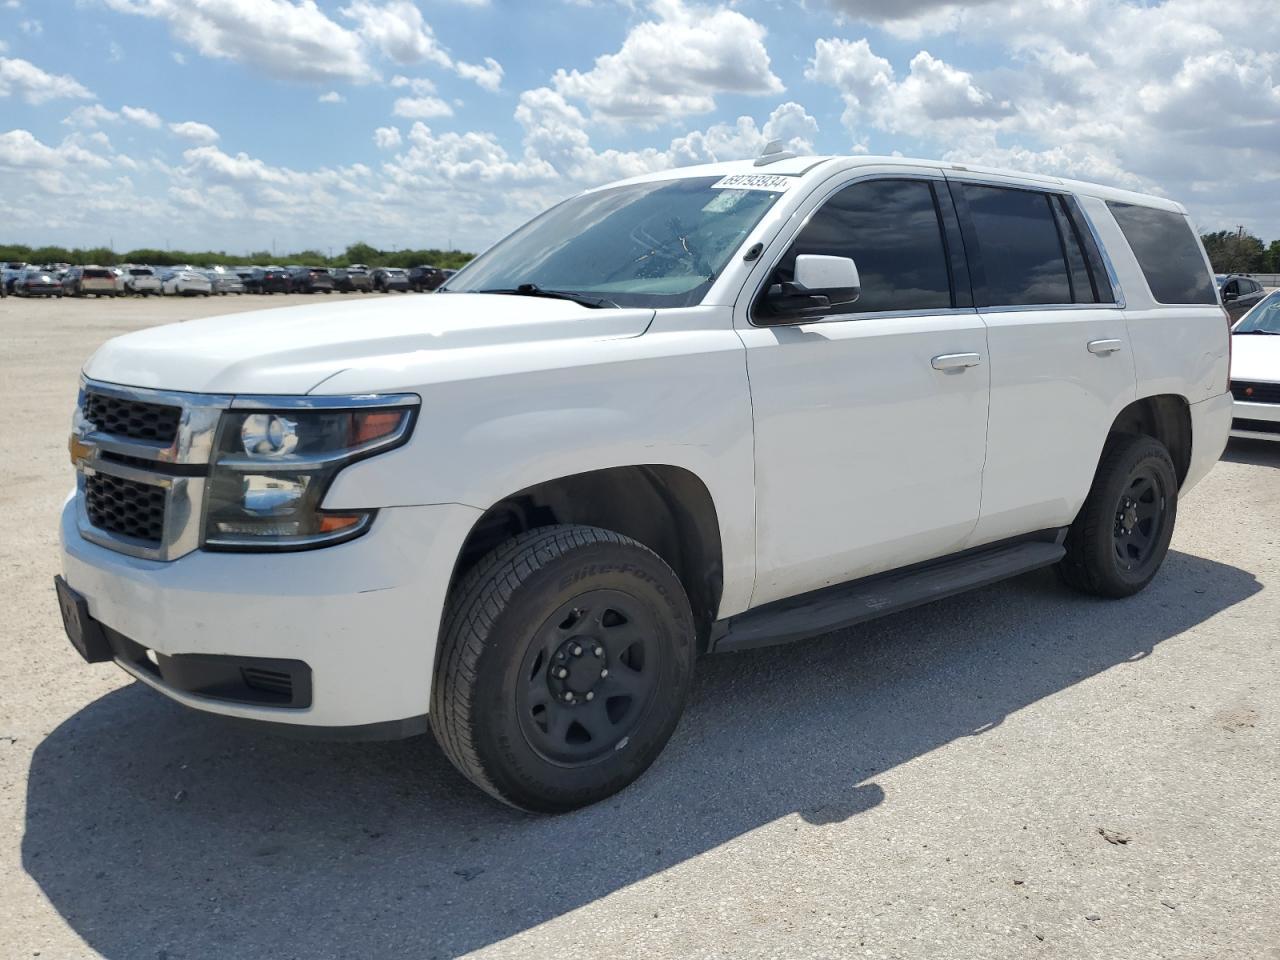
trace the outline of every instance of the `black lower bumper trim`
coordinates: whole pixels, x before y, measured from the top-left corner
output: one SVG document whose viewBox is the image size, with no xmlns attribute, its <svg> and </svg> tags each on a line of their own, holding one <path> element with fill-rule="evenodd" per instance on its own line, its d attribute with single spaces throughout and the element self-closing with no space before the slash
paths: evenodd
<svg viewBox="0 0 1280 960">
<path fill-rule="evenodd" d="M 203 697 L 237 703 L 304 709 L 312 705 L 311 668 L 300 660 L 205 654 L 182 654 L 168 655 L 150 650 L 103 624 L 103 630 L 118 660 L 152 676 L 168 689 Z"/>
<path fill-rule="evenodd" d="M 220 715 L 219 720 L 244 730 L 258 732 L 265 731 L 292 739 L 325 742 L 360 742 L 400 740 L 422 735 L 430 731 L 428 715 L 423 715 L 397 720 L 347 726 L 325 726 L 289 723 Z"/>
</svg>

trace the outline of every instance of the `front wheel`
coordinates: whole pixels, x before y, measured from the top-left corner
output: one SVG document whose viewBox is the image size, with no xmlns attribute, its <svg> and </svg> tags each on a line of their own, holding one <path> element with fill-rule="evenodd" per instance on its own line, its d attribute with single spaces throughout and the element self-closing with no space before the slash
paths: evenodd
<svg viewBox="0 0 1280 960">
<path fill-rule="evenodd" d="M 1115 598 L 1127 597 L 1143 589 L 1155 577 L 1167 554 L 1176 519 L 1178 493 L 1177 474 L 1166 446 L 1150 436 L 1115 435 L 1106 444 L 1088 498 L 1070 528 L 1065 542 L 1066 554 L 1058 569 L 1064 581 L 1078 590 L 1100 596 Z"/>
<path fill-rule="evenodd" d="M 478 787 L 513 807 L 540 812 L 562 812 L 597 802 L 623 789 L 651 765 L 672 735 L 682 712 L 692 680 L 695 649 L 692 613 L 680 581 L 661 558 L 634 540 L 598 527 L 560 525 L 532 530 L 506 542 L 478 564 L 451 594 L 446 610 L 431 705 L 431 726 L 446 756 Z"/>
</svg>

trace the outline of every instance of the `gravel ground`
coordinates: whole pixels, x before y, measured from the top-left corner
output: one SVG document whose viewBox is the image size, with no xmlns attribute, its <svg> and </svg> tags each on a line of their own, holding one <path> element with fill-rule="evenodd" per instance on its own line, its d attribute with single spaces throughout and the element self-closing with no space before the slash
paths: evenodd
<svg viewBox="0 0 1280 960">
<path fill-rule="evenodd" d="M 1167 567 L 1149 591 L 1120 603 L 1080 598 L 1043 572 L 807 644 L 704 660 L 687 715 L 666 754 L 639 783 L 605 804 L 556 819 L 523 816 L 487 801 L 450 768 L 430 738 L 369 746 L 300 743 L 242 731 L 165 701 L 110 665 L 84 666 L 62 636 L 50 582 L 58 567 L 54 517 L 71 480 L 64 447 L 79 363 L 107 336 L 167 320 L 282 303 L 280 297 L 183 301 L 0 301 L 0 394 L 9 413 L 0 423 L 0 590 L 16 604 L 0 624 L 0 956 L 7 957 L 209 958 L 450 957 L 475 951 L 487 957 L 833 957 L 1280 958 L 1280 552 L 1280 445 L 1238 444 L 1184 504 Z"/>
</svg>

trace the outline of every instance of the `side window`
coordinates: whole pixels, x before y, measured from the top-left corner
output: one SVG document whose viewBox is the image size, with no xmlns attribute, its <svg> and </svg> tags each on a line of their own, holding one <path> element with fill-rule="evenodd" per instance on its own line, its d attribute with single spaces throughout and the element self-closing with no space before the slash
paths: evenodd
<svg viewBox="0 0 1280 960">
<path fill-rule="evenodd" d="M 1061 197 L 1054 196 L 1049 201 L 1062 242 L 1068 267 L 1068 277 L 1070 285 L 1071 302 L 1082 303 L 1091 303 L 1097 301 L 1081 242 L 1069 217 Z"/>
<path fill-rule="evenodd" d="M 1225 286 L 1223 290 L 1224 295 L 1228 294 L 1237 296 L 1241 293 L 1239 281 L 1235 280 L 1230 280 Z"/>
<path fill-rule="evenodd" d="M 854 259 L 860 275 L 861 293 L 856 301 L 833 305 L 825 314 L 941 309 L 953 307 L 948 253 L 939 220 L 933 185 L 929 181 L 884 179 L 855 183 L 836 194 L 817 210 L 779 262 L 768 282 L 772 285 L 792 280 L 796 256 L 804 253 L 848 257 Z M 765 322 L 779 313 L 769 301 L 767 293 L 756 302 L 755 314 Z"/>
<path fill-rule="evenodd" d="M 1108 206 L 1135 255 L 1156 302 L 1168 304 L 1217 304 L 1217 299 L 1212 278 L 1205 263 L 1200 246 L 1185 216 L 1176 212 L 1130 204 L 1108 201 Z"/>
<path fill-rule="evenodd" d="M 962 183 L 957 185 L 965 200 L 980 255 L 985 282 L 975 291 L 979 307 L 1073 303 L 1072 283 L 1063 242 L 1052 205 L 1053 197 L 1042 192 Z"/>
</svg>

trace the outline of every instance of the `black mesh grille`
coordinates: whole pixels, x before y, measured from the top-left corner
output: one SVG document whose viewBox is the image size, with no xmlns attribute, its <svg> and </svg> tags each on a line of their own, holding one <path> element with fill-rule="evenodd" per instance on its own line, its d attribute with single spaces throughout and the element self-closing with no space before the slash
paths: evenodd
<svg viewBox="0 0 1280 960">
<path fill-rule="evenodd" d="M 85 507 L 90 523 L 102 530 L 158 544 L 162 542 L 166 493 L 163 487 L 131 481 L 101 473 L 85 477 Z"/>
<path fill-rule="evenodd" d="M 1280 383 L 1274 383 L 1243 381 L 1232 381 L 1231 390 L 1235 399 L 1248 402 L 1269 403 L 1280 403 Z"/>
<path fill-rule="evenodd" d="M 176 436 L 181 413 L 180 407 L 136 401 L 90 391 L 86 396 L 83 415 L 99 432 L 130 439 L 171 443 Z"/>
</svg>

